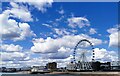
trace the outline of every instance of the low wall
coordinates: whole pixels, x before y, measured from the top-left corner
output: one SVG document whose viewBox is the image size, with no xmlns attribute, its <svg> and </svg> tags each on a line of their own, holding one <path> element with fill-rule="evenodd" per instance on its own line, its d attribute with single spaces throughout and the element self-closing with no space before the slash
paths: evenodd
<svg viewBox="0 0 120 76">
<path fill-rule="evenodd" d="M 120 72 L 71 72 L 68 74 L 77 74 L 78 75 L 79 74 L 81 76 L 120 76 Z"/>
</svg>

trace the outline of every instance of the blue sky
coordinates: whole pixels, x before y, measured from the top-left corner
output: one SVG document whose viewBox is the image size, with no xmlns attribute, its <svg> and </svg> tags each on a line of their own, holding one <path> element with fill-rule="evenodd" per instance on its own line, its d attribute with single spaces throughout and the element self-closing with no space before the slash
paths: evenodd
<svg viewBox="0 0 120 76">
<path fill-rule="evenodd" d="M 33 65 L 37 64 L 39 65 L 41 63 L 38 63 L 39 59 L 39 58 L 44 61 L 44 59 L 48 59 L 48 61 L 51 59 L 59 63 L 59 65 L 62 65 L 63 61 L 65 61 L 69 62 L 73 51 L 71 51 L 77 43 L 79 40 L 86 39 L 90 40 L 94 45 L 97 54 L 104 54 L 103 56 L 101 55 L 96 58 L 97 59 L 101 58 L 101 60 L 106 61 L 113 61 L 118 58 L 117 57 L 118 45 L 117 46 L 118 40 L 117 43 L 114 39 L 115 37 L 117 38 L 116 32 L 119 32 L 117 28 L 118 26 L 118 4 L 114 2 L 62 2 L 52 2 L 52 0 L 48 3 L 49 4 L 45 4 L 48 2 L 42 3 L 27 3 L 19 2 L 21 3 L 11 2 L 3 2 L 2 5 L 2 12 L 0 15 L 2 23 L 1 25 L 3 30 L 0 34 L 1 36 L 2 34 L 2 39 L 1 41 L 3 46 L 2 47 L 2 52 L 0 53 L 5 53 L 6 55 L 10 55 L 11 57 L 10 59 L 6 57 L 6 59 L 3 58 L 3 63 L 5 63 L 7 59 L 8 62 L 12 61 L 13 63 L 14 64 L 8 63 L 10 65 L 16 64 L 14 63 L 17 62 L 17 64 L 23 65 L 23 63 L 18 61 L 20 60 L 18 59 L 23 59 L 24 63 L 28 64 L 28 62 L 31 62 L 30 64 Z M 15 52 L 21 53 L 20 57 L 12 56 L 11 53 L 17 53 Z M 16 49 L 15 51 L 11 50 L 11 47 Z M 8 23 L 4 23 L 6 19 Z M 36 61 L 36 63 L 31 63 L 33 62 L 31 61 Z M 8 65 L 2 64 L 6 67 Z M 5 20 L 6 16 L 8 16 L 7 19 L 6 18 Z M 106 56 L 106 55 L 110 55 L 111 56 Z M 24 56 L 24 54 L 26 55 L 28 56 Z M 56 56 L 54 55 L 58 55 L 58 57 Z M 25 62 L 25 58 L 27 59 Z M 17 10 L 19 11 L 14 11 Z M 65 54 L 68 53 L 67 55 Z"/>
</svg>

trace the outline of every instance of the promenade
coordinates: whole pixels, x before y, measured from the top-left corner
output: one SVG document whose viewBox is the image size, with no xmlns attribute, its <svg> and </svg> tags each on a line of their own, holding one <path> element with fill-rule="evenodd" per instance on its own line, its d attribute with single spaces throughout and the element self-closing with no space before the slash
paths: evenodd
<svg viewBox="0 0 120 76">
<path fill-rule="evenodd" d="M 68 75 L 66 74 L 70 75 L 68 74 L 75 76 L 73 75 L 77 76 L 75 75 L 86 76 L 120 76 L 120 72 L 53 72 L 48 74 L 63 74 L 66 75 L 64 74 Z"/>
</svg>

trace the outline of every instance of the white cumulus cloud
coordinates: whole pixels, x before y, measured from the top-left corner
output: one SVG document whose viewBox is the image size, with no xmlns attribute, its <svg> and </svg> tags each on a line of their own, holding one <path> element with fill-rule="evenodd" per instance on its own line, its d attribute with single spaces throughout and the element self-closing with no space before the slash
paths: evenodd
<svg viewBox="0 0 120 76">
<path fill-rule="evenodd" d="M 54 53 L 47 54 L 47 57 L 45 58 L 54 59 L 65 59 L 69 57 L 71 53 L 72 52 L 70 48 L 60 47 L 62 48 L 58 49 L 58 52 Z"/>
<path fill-rule="evenodd" d="M 110 33 L 109 38 L 109 46 L 118 47 L 120 47 L 120 44 L 119 46 L 120 42 L 120 41 L 118 37 L 119 37 L 119 33 L 120 33 L 119 29 L 116 27 L 115 28 L 111 28 L 106 31 L 109 33 Z M 118 26 L 119 28 L 119 25 Z"/>
<path fill-rule="evenodd" d="M 66 12 L 62 9 L 57 12 L 60 14 L 64 14 Z"/>
<path fill-rule="evenodd" d="M 43 13 L 47 11 L 47 8 L 51 7 L 53 2 L 53 0 L 13 0 L 14 2 L 21 3 L 27 3 L 27 4 L 31 6 L 29 7 L 33 7 L 37 9 Z M 11 5 L 15 7 L 19 7 L 14 3 L 12 1 Z M 17 12 L 15 13 L 19 13 L 19 14 L 21 13 Z"/>
<path fill-rule="evenodd" d="M 111 28 L 106 31 L 109 33 L 113 33 L 118 32 L 118 28 Z"/>
<path fill-rule="evenodd" d="M 68 18 L 68 22 L 69 24 L 68 25 L 73 28 L 77 27 L 81 28 L 86 26 L 90 26 L 90 23 L 88 19 L 84 17 L 71 17 L 73 18 Z"/>
<path fill-rule="evenodd" d="M 79 34 L 81 35 L 68 35 L 61 37 L 63 38 L 58 38 L 54 39 L 50 37 L 47 37 L 47 39 L 40 38 L 38 39 L 33 39 L 33 44 L 35 45 L 31 47 L 31 51 L 35 52 L 46 53 L 51 53 L 58 52 L 58 51 L 61 47 L 70 48 L 74 48 L 78 41 L 79 41 L 83 39 L 87 39 L 93 43 L 93 45 L 98 45 L 102 43 L 102 40 L 94 38 L 91 38 L 90 36 L 83 34 Z"/>
<path fill-rule="evenodd" d="M 97 33 L 96 29 L 92 28 L 90 28 L 89 33 L 92 34 L 96 34 Z"/>
<path fill-rule="evenodd" d="M 15 61 L 24 60 L 25 57 L 26 59 L 26 54 L 21 52 L 9 52 L 11 53 L 6 52 L 2 52 L 0 53 L 2 61 L 13 61 L 17 60 Z"/>
<path fill-rule="evenodd" d="M 27 0 L 26 2 L 30 5 L 35 7 L 36 8 L 40 11 L 42 12 L 46 12 L 48 7 L 51 7 L 53 2 L 53 0 Z"/>
<path fill-rule="evenodd" d="M 23 21 L 33 21 L 32 16 L 30 12 L 29 10 L 28 12 L 28 9 L 26 7 L 18 5 L 17 3 L 12 2 L 10 3 L 12 7 L 9 11 L 12 17 L 18 18 L 19 19 Z M 20 12 L 17 12 L 18 11 Z"/>
<path fill-rule="evenodd" d="M 2 45 L 0 49 L 1 50 L 11 52 L 12 52 L 20 51 L 24 48 L 19 45 L 9 44 L 11 45 L 6 44 L 2 44 Z"/>
<path fill-rule="evenodd" d="M 120 31 L 115 33 L 113 33 L 109 35 L 110 41 L 109 41 L 109 46 L 114 46 L 114 47 L 118 47 L 118 44 L 120 44 L 120 41 L 118 37 L 118 35 L 120 33 Z M 119 46 L 120 47 L 120 46 Z"/>
<path fill-rule="evenodd" d="M 5 12 L 4 10 L 2 14 L 0 14 L 0 35 L 3 40 L 10 39 L 15 41 L 18 40 L 22 40 L 26 38 L 27 37 L 31 36 L 35 36 L 35 35 L 31 29 L 30 30 L 30 25 L 27 23 L 20 23 L 13 19 L 8 19 L 10 18 L 12 13 L 11 14 L 11 10 L 5 10 Z"/>
<path fill-rule="evenodd" d="M 111 61 L 117 61 L 118 59 L 118 53 L 115 51 L 107 51 L 106 49 L 102 48 L 103 49 L 96 48 L 94 49 L 95 53 L 95 60 L 98 61 L 104 62 Z"/>
<path fill-rule="evenodd" d="M 70 35 L 70 32 L 67 31 L 67 29 L 61 29 L 55 28 L 53 29 L 57 35 L 62 36 L 66 35 Z"/>
</svg>

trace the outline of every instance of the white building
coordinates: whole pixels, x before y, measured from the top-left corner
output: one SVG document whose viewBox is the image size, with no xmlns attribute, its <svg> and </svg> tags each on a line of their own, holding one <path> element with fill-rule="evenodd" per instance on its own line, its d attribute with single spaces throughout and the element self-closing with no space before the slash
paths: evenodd
<svg viewBox="0 0 120 76">
<path fill-rule="evenodd" d="M 33 66 L 31 70 L 31 72 L 43 72 L 44 71 L 46 67 L 44 66 Z"/>
<path fill-rule="evenodd" d="M 90 62 L 79 62 L 75 65 L 77 65 L 77 70 L 92 70 L 92 63 Z"/>
<path fill-rule="evenodd" d="M 114 70 L 120 70 L 120 61 L 112 61 L 111 64 L 111 69 Z"/>
<path fill-rule="evenodd" d="M 76 71 L 85 70 L 92 70 L 92 63 L 90 62 L 80 62 L 76 63 L 69 63 L 67 66 L 67 70 L 78 70 Z"/>
<path fill-rule="evenodd" d="M 69 63 L 66 68 L 68 70 L 76 70 L 76 64 L 72 63 Z"/>
</svg>

